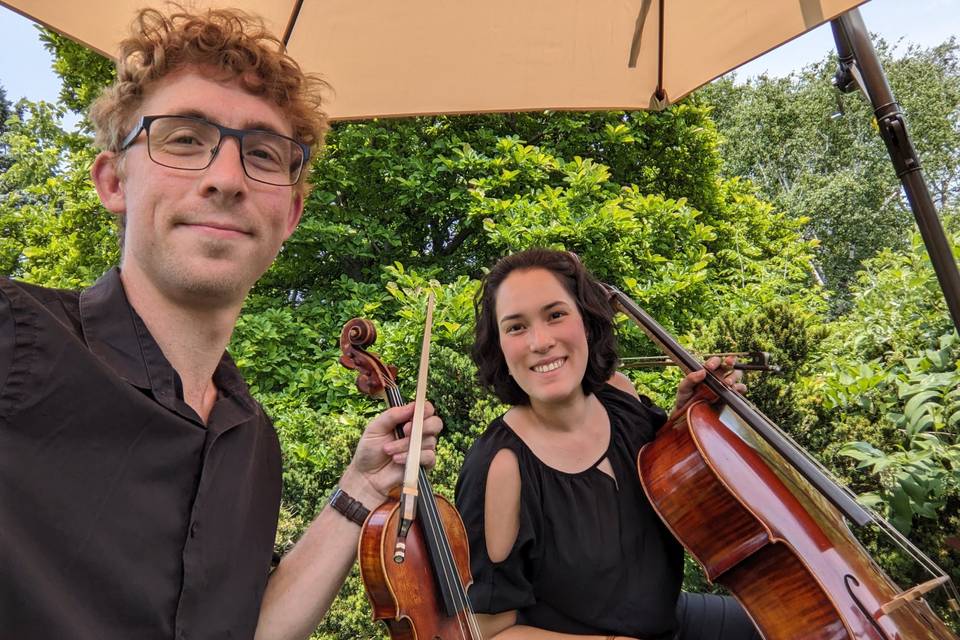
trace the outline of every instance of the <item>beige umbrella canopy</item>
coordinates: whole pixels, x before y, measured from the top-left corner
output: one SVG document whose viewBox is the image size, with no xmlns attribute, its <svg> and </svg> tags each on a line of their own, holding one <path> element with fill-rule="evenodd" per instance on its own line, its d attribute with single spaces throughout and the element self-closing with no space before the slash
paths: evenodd
<svg viewBox="0 0 960 640">
<path fill-rule="evenodd" d="M 227 5 L 261 15 L 278 36 L 287 38 L 289 51 L 305 69 L 322 74 L 334 90 L 326 110 L 334 119 L 357 119 L 379 116 L 543 110 L 650 109 L 678 100 L 705 83 L 862 3 L 865 0 L 486 0 L 482 2 L 454 0 L 198 0 L 194 6 Z M 1 4 L 109 56 L 114 53 L 136 10 L 150 0 L 0 0 Z"/>
</svg>

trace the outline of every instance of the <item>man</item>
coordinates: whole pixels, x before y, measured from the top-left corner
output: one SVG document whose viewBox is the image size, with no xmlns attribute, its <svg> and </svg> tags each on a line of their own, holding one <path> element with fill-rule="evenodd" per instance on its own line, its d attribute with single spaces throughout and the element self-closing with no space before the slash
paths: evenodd
<svg viewBox="0 0 960 640">
<path fill-rule="evenodd" d="M 246 294 L 270 264 L 301 218 L 310 148 L 320 143 L 326 123 L 317 109 L 318 81 L 303 74 L 259 21 L 234 11 L 163 14 L 148 9 L 139 13 L 131 37 L 121 45 L 117 80 L 90 110 L 101 152 L 90 172 L 102 204 L 120 218 L 123 246 L 121 264 L 83 292 L 56 291 L 0 279 L 0 638 L 136 638 L 295 638 L 308 636 L 324 614 L 353 562 L 363 513 L 381 503 L 400 479 L 408 440 L 395 441 L 391 432 L 412 417 L 412 406 L 388 410 L 368 425 L 341 480 L 334 507 L 327 507 L 268 579 L 280 497 L 280 453 L 276 434 L 225 351 Z M 440 422 L 428 407 L 424 459 L 430 465 Z"/>
</svg>

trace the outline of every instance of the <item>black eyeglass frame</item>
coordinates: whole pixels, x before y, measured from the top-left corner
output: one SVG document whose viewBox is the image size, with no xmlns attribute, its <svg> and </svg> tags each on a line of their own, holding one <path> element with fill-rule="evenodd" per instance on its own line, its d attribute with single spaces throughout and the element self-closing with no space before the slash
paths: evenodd
<svg viewBox="0 0 960 640">
<path fill-rule="evenodd" d="M 140 117 L 136 125 L 121 143 L 119 150 L 125 151 L 132 146 L 141 132 L 146 132 L 148 155 L 153 162 L 161 166 L 189 171 L 201 171 L 207 169 L 219 153 L 224 137 L 233 137 L 238 140 L 239 154 L 242 167 L 246 176 L 254 181 L 275 186 L 292 186 L 298 183 L 310 158 L 310 146 L 287 136 L 270 131 L 251 129 L 235 129 L 223 126 L 211 121 L 193 116 L 177 115 L 153 115 Z M 174 118 L 190 120 L 215 127 L 219 131 L 220 137 L 212 152 L 206 166 L 195 168 L 187 168 L 168 165 L 157 161 L 150 152 L 149 129 L 154 121 L 167 118 Z M 302 155 L 300 166 L 296 172 L 296 179 L 291 182 L 283 183 L 273 183 L 251 176 L 246 166 L 243 156 L 243 138 L 249 134 L 266 134 L 275 136 L 289 141 L 301 149 Z"/>
</svg>

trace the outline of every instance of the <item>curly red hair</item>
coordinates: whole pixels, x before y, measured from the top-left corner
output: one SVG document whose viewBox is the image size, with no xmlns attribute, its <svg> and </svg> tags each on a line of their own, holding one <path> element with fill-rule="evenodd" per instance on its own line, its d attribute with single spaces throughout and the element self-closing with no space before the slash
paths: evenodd
<svg viewBox="0 0 960 640">
<path fill-rule="evenodd" d="M 278 107 L 292 125 L 293 137 L 317 150 L 322 144 L 328 125 L 326 116 L 321 109 L 322 95 L 329 87 L 318 75 L 303 72 L 299 66 L 286 52 L 283 43 L 267 30 L 262 19 L 236 9 L 208 9 L 194 12 L 172 3 L 172 12 L 165 14 L 154 9 L 141 9 L 131 25 L 131 35 L 121 42 L 116 63 L 117 79 L 97 99 L 91 107 L 90 117 L 96 132 L 96 144 L 102 149 L 118 152 L 122 139 L 135 124 L 145 93 L 151 84 L 177 70 L 193 66 L 220 71 L 224 80 L 238 79 L 242 87 L 251 94 L 263 97 Z M 307 171 L 303 171 L 298 188 L 304 190 Z"/>
</svg>

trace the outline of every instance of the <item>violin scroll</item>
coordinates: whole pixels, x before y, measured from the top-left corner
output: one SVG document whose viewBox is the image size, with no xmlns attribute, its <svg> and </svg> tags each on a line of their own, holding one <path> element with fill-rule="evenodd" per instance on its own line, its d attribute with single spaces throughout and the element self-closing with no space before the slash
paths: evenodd
<svg viewBox="0 0 960 640">
<path fill-rule="evenodd" d="M 355 318 L 346 323 L 341 332 L 340 340 L 341 354 L 339 361 L 344 367 L 358 372 L 356 386 L 362 393 L 372 396 L 382 396 L 386 389 L 396 386 L 397 367 L 384 364 L 376 353 L 365 350 L 376 341 L 377 335 L 375 325 L 367 319 Z"/>
</svg>

